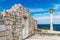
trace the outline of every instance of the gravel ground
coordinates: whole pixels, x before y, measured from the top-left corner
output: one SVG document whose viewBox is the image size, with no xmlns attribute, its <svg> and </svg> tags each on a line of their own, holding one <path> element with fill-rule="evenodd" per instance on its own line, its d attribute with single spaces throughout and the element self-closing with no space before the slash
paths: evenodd
<svg viewBox="0 0 60 40">
<path fill-rule="evenodd" d="M 60 37 L 56 35 L 54 36 L 50 35 L 52 36 L 44 35 L 42 35 L 36 34 L 24 40 L 60 40 Z"/>
</svg>

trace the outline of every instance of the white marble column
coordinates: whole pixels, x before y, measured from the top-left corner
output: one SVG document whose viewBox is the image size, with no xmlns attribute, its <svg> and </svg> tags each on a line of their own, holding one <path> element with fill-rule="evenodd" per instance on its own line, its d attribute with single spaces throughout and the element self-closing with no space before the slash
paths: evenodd
<svg viewBox="0 0 60 40">
<path fill-rule="evenodd" d="M 50 9 L 50 30 L 53 31 L 53 9 Z"/>
</svg>

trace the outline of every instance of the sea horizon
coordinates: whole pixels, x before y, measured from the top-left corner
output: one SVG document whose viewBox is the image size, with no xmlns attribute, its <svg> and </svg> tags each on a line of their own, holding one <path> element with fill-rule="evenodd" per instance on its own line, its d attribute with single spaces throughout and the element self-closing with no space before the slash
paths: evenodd
<svg viewBox="0 0 60 40">
<path fill-rule="evenodd" d="M 38 28 L 43 29 L 45 28 L 50 29 L 50 24 L 38 24 L 38 26 L 37 24 Z M 54 30 L 59 31 L 60 31 L 60 24 L 53 24 L 53 26 Z"/>
</svg>

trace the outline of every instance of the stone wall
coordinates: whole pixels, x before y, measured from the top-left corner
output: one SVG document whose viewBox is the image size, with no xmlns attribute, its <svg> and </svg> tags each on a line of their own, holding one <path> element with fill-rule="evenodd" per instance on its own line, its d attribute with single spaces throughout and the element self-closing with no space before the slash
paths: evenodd
<svg viewBox="0 0 60 40">
<path fill-rule="evenodd" d="M 35 19 L 32 18 L 31 15 L 29 14 L 29 10 L 28 10 L 21 5 L 19 4 L 16 4 L 14 6 L 12 6 L 12 8 L 10 10 L 5 10 L 5 11 L 1 12 L 2 15 L 1 16 L 3 17 L 3 20 L 2 19 L 0 20 L 2 22 L 0 23 L 1 25 L 3 24 L 3 25 L 5 25 L 5 34 L 4 37 L 1 38 L 3 40 L 2 38 L 5 38 L 6 40 L 22 40 L 35 33 L 34 30 L 35 28 L 37 28 L 37 24 L 35 23 L 35 21 L 34 21 Z M 2 24 L 1 24 L 2 23 Z"/>
</svg>

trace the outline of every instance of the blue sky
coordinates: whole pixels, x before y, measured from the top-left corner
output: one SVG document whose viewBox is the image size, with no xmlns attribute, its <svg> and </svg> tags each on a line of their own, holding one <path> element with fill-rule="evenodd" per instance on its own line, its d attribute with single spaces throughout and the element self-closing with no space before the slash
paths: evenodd
<svg viewBox="0 0 60 40">
<path fill-rule="evenodd" d="M 50 17 L 49 19 L 50 16 L 49 9 L 52 8 L 54 9 L 53 18 L 53 23 L 56 24 L 60 24 L 60 0 L 0 0 L 0 12 L 4 10 L 5 8 L 6 10 L 11 8 L 14 4 L 21 4 L 25 7 L 30 10 L 30 13 L 32 17 L 38 21 L 38 24 L 49 24 L 50 22 Z"/>
</svg>

